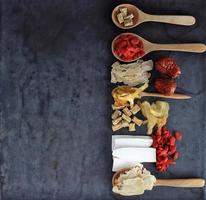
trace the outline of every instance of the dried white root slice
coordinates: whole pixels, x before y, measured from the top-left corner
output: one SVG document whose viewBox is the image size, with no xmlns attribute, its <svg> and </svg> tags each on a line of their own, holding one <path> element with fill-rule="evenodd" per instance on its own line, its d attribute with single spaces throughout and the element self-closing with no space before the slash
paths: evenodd
<svg viewBox="0 0 206 200">
<path fill-rule="evenodd" d="M 121 14 L 122 12 L 123 17 L 127 16 L 127 8 L 124 7 L 119 9 L 120 11 Z"/>
<path fill-rule="evenodd" d="M 118 123 L 120 124 L 114 125 L 112 127 L 113 132 L 114 132 L 121 129 L 122 127 L 123 129 L 122 124 L 123 123 Z"/>
<path fill-rule="evenodd" d="M 130 117 L 132 114 L 132 112 L 126 107 L 122 110 L 124 114 Z"/>
<path fill-rule="evenodd" d="M 127 121 L 123 120 L 122 121 L 122 127 L 124 128 L 129 127 L 129 123 Z"/>
<path fill-rule="evenodd" d="M 122 112 L 121 114 L 121 111 L 117 110 L 115 110 L 112 115 L 111 118 L 113 119 L 117 119 L 120 115 L 121 117 Z"/>
<path fill-rule="evenodd" d="M 137 165 L 137 162 L 132 160 L 126 160 L 115 158 L 113 158 L 113 166 L 112 171 L 114 172 L 129 168 L 134 167 Z"/>
<path fill-rule="evenodd" d="M 129 126 L 129 130 L 130 132 L 135 131 L 136 131 L 135 124 L 136 123 L 130 123 Z"/>
<path fill-rule="evenodd" d="M 136 104 L 135 104 L 130 111 L 131 111 L 133 115 L 137 114 L 140 110 L 140 107 Z"/>
<path fill-rule="evenodd" d="M 126 20 L 129 19 L 133 19 L 134 17 L 134 15 L 132 14 L 130 14 L 126 16 L 122 19 Z"/>
<path fill-rule="evenodd" d="M 115 149 L 127 147 L 150 147 L 152 145 L 153 141 L 152 137 L 148 136 L 144 136 L 128 135 L 113 135 L 112 138 L 112 152 Z"/>
<path fill-rule="evenodd" d="M 118 21 L 120 24 L 124 22 L 123 14 L 122 13 L 119 13 L 118 15 L 117 13 L 117 17 Z"/>
<path fill-rule="evenodd" d="M 123 119 L 130 123 L 131 122 L 131 118 L 130 117 L 125 115 L 124 113 L 122 116 L 122 120 Z"/>
<path fill-rule="evenodd" d="M 121 159 L 125 160 L 124 159 L 136 161 L 141 163 L 144 162 L 156 162 L 156 149 L 154 148 L 146 148 L 142 147 L 138 148 L 130 147 L 128 148 L 119 148 L 114 150 L 112 154 L 113 154 L 113 158 L 114 157 Z"/>
<path fill-rule="evenodd" d="M 112 120 L 112 124 L 115 125 L 116 125 L 120 122 L 122 121 L 122 117 L 118 117 L 117 119 Z"/>
<path fill-rule="evenodd" d="M 111 83 L 123 82 L 126 85 L 132 86 L 136 86 L 144 83 L 149 81 L 149 79 L 151 75 L 152 74 L 148 72 L 153 69 L 153 62 L 152 60 L 144 61 L 140 59 L 135 62 L 128 64 L 121 64 L 118 62 L 113 63 L 111 67 L 112 67 L 111 74 Z"/>
<path fill-rule="evenodd" d="M 143 120 L 139 119 L 138 118 L 134 116 L 132 119 L 132 120 L 136 125 L 141 126 L 143 124 Z"/>
<path fill-rule="evenodd" d="M 126 27 L 134 25 L 133 24 L 133 20 L 131 19 L 126 19 L 128 20 L 124 20 L 124 26 Z"/>
</svg>

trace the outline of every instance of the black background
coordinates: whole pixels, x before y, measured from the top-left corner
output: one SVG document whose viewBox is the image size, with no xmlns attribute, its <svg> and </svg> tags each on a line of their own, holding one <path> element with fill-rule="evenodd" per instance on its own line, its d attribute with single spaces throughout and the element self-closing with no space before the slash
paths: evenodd
<svg viewBox="0 0 206 200">
<path fill-rule="evenodd" d="M 106 1 L 102 0 L 23 0 L 1 0 L 1 50 L 0 95 L 0 187 L 0 200 L 20 200 L 51 199 L 74 200 L 78 199 L 87 200 L 110 200 L 115 198 L 111 191 L 112 164 L 111 153 L 111 105 L 112 101 L 111 92 L 114 85 L 110 84 L 110 66 L 115 60 L 111 53 L 110 47 L 112 39 L 123 31 L 114 26 L 110 17 L 112 9 L 122 1 L 110 0 Z M 171 106 L 168 127 L 172 130 L 179 130 L 183 132 L 183 140 L 177 145 L 181 155 L 175 167 L 171 167 L 166 173 L 158 173 L 152 164 L 146 166 L 159 178 L 205 177 L 205 95 L 206 59 L 205 54 L 198 54 L 171 52 L 156 52 L 146 55 L 145 59 L 156 59 L 163 56 L 173 56 L 181 67 L 182 74 L 178 81 L 178 90 L 194 95 L 191 100 L 183 101 L 169 101 Z M 185 27 L 155 23 L 146 23 L 130 30 L 153 42 L 168 43 L 201 42 L 206 43 L 206 0 L 134 0 L 129 2 L 139 6 L 144 11 L 154 14 L 173 14 L 194 15 L 198 21 L 195 26 Z M 156 188 L 135 199 L 171 200 L 201 199 L 205 198 L 204 189 Z M 137 129 L 137 134 L 145 134 L 145 128 Z M 126 129 L 118 133 L 127 134 Z"/>
</svg>

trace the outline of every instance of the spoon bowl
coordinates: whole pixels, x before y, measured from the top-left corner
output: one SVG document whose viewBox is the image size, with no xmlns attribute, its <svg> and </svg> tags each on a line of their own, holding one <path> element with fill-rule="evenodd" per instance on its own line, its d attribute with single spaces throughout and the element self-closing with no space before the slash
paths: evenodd
<svg viewBox="0 0 206 200">
<path fill-rule="evenodd" d="M 143 38 L 136 34 L 132 33 L 121 33 L 113 39 L 111 46 L 111 49 L 114 56 L 119 60 L 123 62 L 132 62 L 137 60 L 141 58 L 151 52 L 156 51 L 176 51 L 187 52 L 200 53 L 204 53 L 206 50 L 206 45 L 201 43 L 196 43 L 178 44 L 161 44 L 153 43 Z M 144 55 L 141 56 L 134 59 L 129 60 L 124 60 L 117 55 L 116 55 L 115 51 L 116 45 L 116 41 L 120 36 L 124 36 L 125 35 L 130 35 L 136 37 L 140 40 L 142 41 L 144 51 Z"/>
<path fill-rule="evenodd" d="M 150 21 L 153 22 L 157 22 L 168 23 L 172 24 L 188 26 L 193 25 L 195 24 L 196 20 L 193 16 L 172 15 L 151 15 L 144 12 L 137 7 L 131 4 L 120 4 L 113 9 L 112 14 L 112 20 L 116 26 L 122 29 L 128 29 L 133 28 L 137 26 L 142 23 Z M 125 27 L 124 25 L 119 23 L 117 17 L 118 12 L 119 14 L 119 9 L 125 7 L 123 8 L 127 8 L 128 12 L 129 13 L 134 15 L 133 22 L 133 24 L 134 25 Z"/>
<path fill-rule="evenodd" d="M 117 6 L 113 9 L 112 14 L 112 20 L 116 26 L 122 29 L 129 29 L 134 27 L 138 25 L 139 23 L 139 9 L 135 6 L 131 4 L 121 4 Z M 134 15 L 133 21 L 133 25 L 128 27 L 126 27 L 122 24 L 119 23 L 117 17 L 118 12 L 119 14 L 119 9 L 121 8 L 123 7 L 127 8 L 129 14 L 130 13 Z"/>
</svg>

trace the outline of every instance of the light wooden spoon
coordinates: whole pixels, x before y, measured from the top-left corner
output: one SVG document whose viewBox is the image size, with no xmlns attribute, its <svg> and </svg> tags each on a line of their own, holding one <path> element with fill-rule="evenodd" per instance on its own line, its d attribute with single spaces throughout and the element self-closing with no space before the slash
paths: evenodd
<svg viewBox="0 0 206 200">
<path fill-rule="evenodd" d="M 119 5 L 113 9 L 112 14 L 112 19 L 115 25 L 123 29 L 129 29 L 135 27 L 140 24 L 144 22 L 152 21 L 153 22 L 157 22 L 168 23 L 172 24 L 189 26 L 195 24 L 196 20 L 193 16 L 189 16 L 173 15 L 151 15 L 144 12 L 135 6 L 131 4 L 121 4 Z M 128 9 L 128 13 L 134 15 L 133 21 L 133 25 L 131 26 L 126 27 L 118 22 L 117 15 L 120 11 L 119 12 L 119 8 L 123 8 L 121 7 L 125 7 Z"/>
<path fill-rule="evenodd" d="M 200 178 L 187 178 L 185 179 L 157 179 L 156 184 L 155 182 L 154 186 L 161 186 L 176 187 L 193 188 L 199 188 L 204 187 L 205 183 L 205 180 Z M 130 169 L 124 169 L 115 173 L 112 178 L 112 185 L 114 186 L 116 185 L 116 181 L 122 172 L 123 173 L 124 173 Z"/>
<path fill-rule="evenodd" d="M 180 94 L 176 93 L 170 96 L 165 95 L 158 93 L 143 92 L 141 92 L 140 95 L 142 97 L 158 97 L 162 98 L 175 99 L 183 99 L 181 100 L 187 99 L 191 99 L 192 97 L 188 95 Z"/>
<path fill-rule="evenodd" d="M 132 33 L 123 33 L 121 34 L 120 34 L 113 39 L 111 47 L 113 55 L 119 60 L 123 62 L 131 62 L 139 59 L 149 53 L 155 51 L 174 51 L 189 52 L 198 53 L 202 53 L 206 51 L 206 45 L 202 43 L 195 43 L 177 44 L 162 44 L 152 43 L 141 37 L 136 34 Z M 121 35 L 130 35 L 134 36 L 138 38 L 142 41 L 145 54 L 142 56 L 132 60 L 126 61 L 122 59 L 117 55 L 116 55 L 114 51 L 115 49 L 115 42 Z"/>
</svg>

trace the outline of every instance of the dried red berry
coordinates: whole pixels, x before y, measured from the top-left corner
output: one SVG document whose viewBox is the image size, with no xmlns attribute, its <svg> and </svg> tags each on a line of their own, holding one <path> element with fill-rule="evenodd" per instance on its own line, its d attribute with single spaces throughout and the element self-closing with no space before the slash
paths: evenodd
<svg viewBox="0 0 206 200">
<path fill-rule="evenodd" d="M 176 151 L 176 146 L 170 146 L 170 151 L 169 149 L 168 155 L 171 155 L 175 153 Z"/>
<path fill-rule="evenodd" d="M 176 131 L 175 133 L 175 137 L 177 140 L 181 140 L 182 138 L 182 134 L 180 132 Z"/>
<path fill-rule="evenodd" d="M 170 147 L 166 146 L 165 145 L 164 150 L 168 152 L 169 148 Z"/>
<path fill-rule="evenodd" d="M 174 146 L 175 144 L 176 139 L 175 138 L 174 136 L 170 136 L 169 139 L 168 143 L 170 146 Z"/>
<path fill-rule="evenodd" d="M 177 132 L 176 132 L 175 136 L 171 135 L 171 134 L 168 129 L 165 126 L 155 132 L 152 136 L 153 140 L 153 147 L 156 148 L 156 155 L 157 159 L 156 164 L 156 169 L 159 171 L 166 171 L 167 169 L 170 165 L 174 165 L 176 164 L 175 160 L 177 160 L 179 156 L 179 154 L 180 153 L 176 152 L 176 148 L 175 141 L 176 143 L 176 138 L 181 138 L 181 133 Z"/>
<path fill-rule="evenodd" d="M 163 134 L 165 131 L 169 131 L 166 126 L 163 126 L 162 129 Z"/>
<path fill-rule="evenodd" d="M 169 159 L 168 158 L 167 164 L 170 165 L 176 165 L 176 162 L 173 161 L 175 160 Z"/>
<path fill-rule="evenodd" d="M 173 156 L 173 159 L 176 160 L 179 158 L 179 153 L 177 152 L 175 152 Z"/>
<path fill-rule="evenodd" d="M 159 154 L 159 156 L 163 156 L 166 157 L 167 155 L 167 150 L 162 150 Z"/>
</svg>

